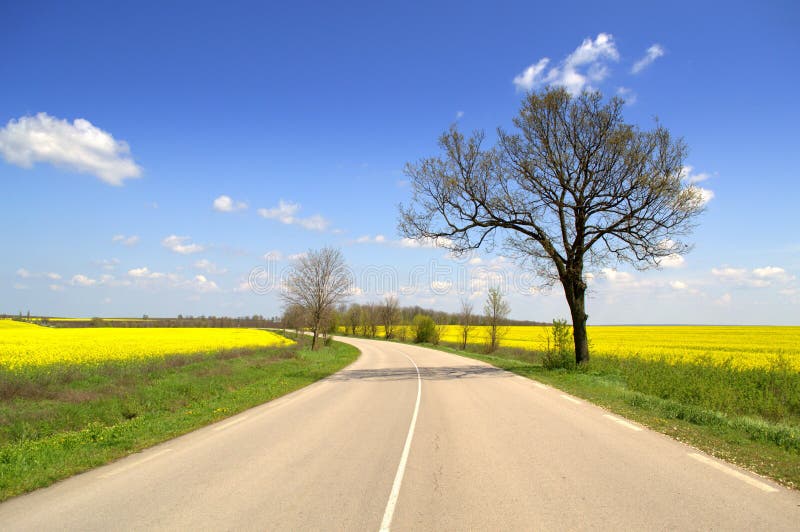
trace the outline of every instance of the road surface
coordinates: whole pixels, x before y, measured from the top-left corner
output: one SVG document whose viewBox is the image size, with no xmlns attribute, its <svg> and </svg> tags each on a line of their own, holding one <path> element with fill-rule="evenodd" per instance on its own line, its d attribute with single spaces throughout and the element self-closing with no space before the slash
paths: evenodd
<svg viewBox="0 0 800 532">
<path fill-rule="evenodd" d="M 357 339 L 343 339 L 363 350 L 359 360 L 338 374 L 292 394 L 126 458 L 0 505 L 1 530 L 227 529 L 280 530 L 565 530 L 573 529 L 796 530 L 800 527 L 800 494 L 715 459 L 657 433 L 642 428 L 559 391 L 469 359 L 419 347 Z"/>
</svg>

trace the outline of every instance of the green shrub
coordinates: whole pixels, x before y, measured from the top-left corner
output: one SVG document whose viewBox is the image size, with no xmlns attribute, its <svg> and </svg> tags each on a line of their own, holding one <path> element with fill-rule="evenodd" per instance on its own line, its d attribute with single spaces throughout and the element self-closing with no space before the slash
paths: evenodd
<svg viewBox="0 0 800 532">
<path fill-rule="evenodd" d="M 544 368 L 549 370 L 558 369 L 574 369 L 576 365 L 571 326 L 564 319 L 554 319 L 552 327 L 547 333 L 546 338 L 546 348 L 542 358 L 542 364 Z"/>
<path fill-rule="evenodd" d="M 430 316 L 419 314 L 413 318 L 413 328 L 415 336 L 414 341 L 417 343 L 426 343 L 439 344 L 439 332 L 436 324 Z"/>
</svg>

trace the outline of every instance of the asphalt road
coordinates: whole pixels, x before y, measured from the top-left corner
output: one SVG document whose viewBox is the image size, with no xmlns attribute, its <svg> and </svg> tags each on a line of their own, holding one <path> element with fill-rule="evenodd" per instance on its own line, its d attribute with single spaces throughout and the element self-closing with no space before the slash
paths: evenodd
<svg viewBox="0 0 800 532">
<path fill-rule="evenodd" d="M 715 459 L 657 433 L 642 428 L 559 391 L 471 360 L 427 349 L 375 341 L 346 339 L 363 350 L 360 359 L 342 372 L 285 397 L 116 462 L 0 505 L 1 530 L 230 529 L 277 530 L 470 530 L 656 530 L 798 530 L 800 526 L 800 494 Z"/>
</svg>

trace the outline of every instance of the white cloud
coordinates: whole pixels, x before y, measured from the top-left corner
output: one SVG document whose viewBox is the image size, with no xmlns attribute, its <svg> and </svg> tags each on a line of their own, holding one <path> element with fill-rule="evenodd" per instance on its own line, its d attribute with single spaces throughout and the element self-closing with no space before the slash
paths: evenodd
<svg viewBox="0 0 800 532">
<path fill-rule="evenodd" d="M 136 245 L 140 241 L 140 237 L 136 235 L 132 235 L 128 236 L 121 234 L 112 236 L 112 242 L 116 243 L 120 243 L 125 246 L 130 247 Z"/>
<path fill-rule="evenodd" d="M 306 229 L 310 230 L 319 231 L 324 231 L 329 225 L 329 221 L 320 215 L 316 214 L 306 218 L 299 218 L 295 219 L 295 223 Z"/>
<path fill-rule="evenodd" d="M 608 61 L 619 61 L 619 55 L 612 35 L 600 32 L 595 39 L 587 38 L 557 66 L 547 69 L 551 59 L 546 57 L 531 65 L 512 80 L 518 91 L 526 91 L 547 85 L 552 86 L 562 86 L 573 95 L 578 94 L 584 90 L 593 88 L 591 84 L 600 82 L 609 75 Z"/>
<path fill-rule="evenodd" d="M 62 285 L 54 284 L 50 284 L 48 288 L 52 291 L 56 292 L 60 292 L 64 290 L 64 288 Z"/>
<path fill-rule="evenodd" d="M 221 195 L 213 201 L 213 210 L 220 212 L 232 212 L 244 210 L 248 207 L 247 203 L 239 201 L 235 201 L 229 196 L 225 195 Z"/>
<path fill-rule="evenodd" d="M 617 96 L 623 99 L 627 105 L 634 105 L 637 100 L 637 96 L 635 92 L 631 89 L 623 86 L 619 86 L 616 92 Z"/>
<path fill-rule="evenodd" d="M 513 82 L 516 86 L 518 90 L 530 90 L 535 87 L 541 85 L 543 76 L 541 76 L 550 61 L 547 57 L 541 59 L 536 63 L 531 65 L 513 79 Z"/>
<path fill-rule="evenodd" d="M 279 261 L 284 258 L 283 253 L 279 250 L 270 250 L 264 254 L 263 258 L 267 261 Z"/>
<path fill-rule="evenodd" d="M 711 272 L 715 276 L 725 280 L 735 280 L 743 278 L 746 274 L 746 269 L 740 268 L 723 267 L 721 268 L 712 268 Z"/>
<path fill-rule="evenodd" d="M 712 190 L 698 186 L 697 183 L 704 181 L 710 178 L 712 174 L 701 172 L 695 174 L 693 166 L 687 165 L 681 169 L 680 175 L 683 182 L 689 185 L 687 188 L 689 194 L 693 194 L 700 207 L 705 206 L 716 196 Z"/>
<path fill-rule="evenodd" d="M 699 207 L 703 207 L 709 203 L 715 196 L 714 192 L 712 190 L 701 187 L 694 185 L 692 185 L 685 189 L 687 194 L 691 194 L 692 203 L 697 205 Z"/>
<path fill-rule="evenodd" d="M 664 257 L 659 260 L 659 266 L 663 268 L 677 268 L 681 267 L 685 265 L 685 259 L 682 255 L 676 254 L 671 254 L 665 257 Z"/>
<path fill-rule="evenodd" d="M 291 254 L 286 258 L 289 259 L 287 260 L 294 261 L 298 260 L 307 256 L 307 252 L 299 252 L 301 253 Z"/>
<path fill-rule="evenodd" d="M 671 281 L 669 284 L 673 289 L 678 290 L 684 290 L 688 289 L 688 285 L 684 282 L 683 281 L 675 280 L 676 281 Z"/>
<path fill-rule="evenodd" d="M 15 290 L 28 290 L 29 288 L 30 287 L 26 285 L 21 283 L 16 283 L 12 285 Z"/>
<path fill-rule="evenodd" d="M 766 266 L 753 269 L 749 271 L 743 268 L 721 267 L 723 268 L 712 268 L 711 273 L 722 282 L 753 288 L 765 288 L 776 284 L 783 285 L 795 280 L 795 276 L 789 274 L 784 268 L 773 266 Z"/>
<path fill-rule="evenodd" d="M 456 114 L 456 120 L 460 120 L 464 115 L 465 114 L 464 111 L 459 110 Z"/>
<path fill-rule="evenodd" d="M 104 259 L 94 262 L 104 270 L 111 271 L 115 269 L 116 267 L 120 263 L 119 259 L 114 258 L 110 259 Z"/>
<path fill-rule="evenodd" d="M 722 296 L 714 301 L 715 304 L 726 306 L 730 304 L 732 302 L 732 298 L 731 294 L 725 292 Z"/>
<path fill-rule="evenodd" d="M 658 44 L 654 44 L 646 50 L 645 56 L 644 56 L 634 64 L 630 73 L 637 74 L 654 62 L 658 58 L 663 56 L 665 52 L 662 46 Z"/>
<path fill-rule="evenodd" d="M 218 267 L 218 266 L 207 259 L 201 259 L 194 263 L 195 268 L 199 269 L 209 274 L 222 274 L 227 273 L 227 269 Z"/>
<path fill-rule="evenodd" d="M 613 283 L 627 283 L 633 281 L 634 278 L 632 274 L 623 271 L 619 271 L 611 268 L 603 268 L 601 272 L 603 276 L 608 282 Z"/>
<path fill-rule="evenodd" d="M 73 286 L 77 286 L 88 287 L 93 286 L 97 284 L 97 280 L 88 277 L 82 274 L 78 274 L 73 276 L 70 282 Z"/>
<path fill-rule="evenodd" d="M 184 236 L 170 235 L 162 240 L 162 246 L 176 253 L 186 255 L 200 252 L 205 249 L 203 246 L 192 243 L 190 237 Z"/>
<path fill-rule="evenodd" d="M 373 237 L 370 235 L 364 235 L 356 238 L 355 243 L 360 244 L 374 243 L 377 244 L 383 244 L 388 242 L 385 236 L 381 234 L 378 234 Z"/>
<path fill-rule="evenodd" d="M 691 184 L 695 184 L 706 180 L 710 178 L 711 174 L 702 172 L 698 173 L 694 173 L 694 167 L 690 165 L 684 165 L 681 171 L 681 177 L 686 183 Z"/>
<path fill-rule="evenodd" d="M 150 278 L 151 273 L 147 267 L 138 268 L 132 269 L 128 271 L 128 275 L 132 277 L 139 278 Z"/>
<path fill-rule="evenodd" d="M 23 279 L 46 278 L 52 280 L 59 280 L 62 278 L 60 274 L 54 272 L 34 273 L 24 268 L 20 268 L 15 272 L 18 277 Z"/>
<path fill-rule="evenodd" d="M 440 247 L 447 248 L 453 244 L 452 240 L 445 238 L 427 238 L 420 238 L 422 239 L 403 238 L 395 242 L 399 247 L 408 248 L 435 248 Z"/>
<path fill-rule="evenodd" d="M 264 218 L 271 219 L 276 219 L 285 224 L 292 224 L 295 220 L 294 216 L 300 208 L 300 204 L 285 201 L 281 199 L 277 207 L 271 208 L 270 209 L 262 208 L 258 210 L 258 214 Z"/>
<path fill-rule="evenodd" d="M 15 120 L 10 120 L 4 128 L 0 130 L 0 152 L 8 163 L 28 169 L 38 162 L 48 163 L 58 167 L 95 175 L 108 184 L 117 186 L 122 185 L 125 179 L 141 177 L 141 168 L 132 160 L 128 145 L 123 141 L 115 140 L 111 134 L 95 126 L 90 122 L 81 118 L 75 120 L 71 123 L 66 120 L 55 118 L 43 112 L 33 116 L 24 116 Z"/>
<path fill-rule="evenodd" d="M 784 269 L 780 267 L 767 266 L 765 267 L 757 268 L 753 269 L 753 273 L 756 277 L 763 278 L 770 278 L 783 280 L 789 277 Z"/>
<path fill-rule="evenodd" d="M 452 282 L 448 281 L 431 281 L 430 286 L 431 292 L 438 295 L 443 295 L 449 293 L 452 287 Z"/>
<path fill-rule="evenodd" d="M 269 208 L 261 208 L 257 211 L 260 216 L 267 219 L 275 219 L 284 224 L 290 225 L 291 224 L 298 225 L 308 230 L 323 231 L 327 229 L 330 224 L 330 222 L 318 214 L 303 218 L 295 216 L 301 207 L 299 204 L 285 201 L 281 199 L 277 207 Z"/>
<path fill-rule="evenodd" d="M 251 286 L 248 280 L 244 279 L 240 279 L 238 283 L 233 290 L 236 293 L 246 293 L 251 291 Z"/>
<path fill-rule="evenodd" d="M 203 293 L 214 292 L 219 290 L 219 288 L 215 282 L 208 279 L 202 275 L 196 275 L 188 284 L 189 287 L 198 292 Z"/>
</svg>

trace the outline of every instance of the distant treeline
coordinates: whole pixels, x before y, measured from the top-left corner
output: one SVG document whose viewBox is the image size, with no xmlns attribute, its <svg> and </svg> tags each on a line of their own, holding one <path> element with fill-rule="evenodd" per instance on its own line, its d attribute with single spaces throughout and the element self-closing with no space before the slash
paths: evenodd
<svg viewBox="0 0 800 532">
<path fill-rule="evenodd" d="M 76 328 L 99 327 L 132 328 L 185 328 L 189 327 L 210 328 L 276 328 L 280 326 L 280 317 L 269 318 L 259 315 L 240 317 L 210 316 L 187 316 L 179 315 L 174 318 L 151 318 L 145 315 L 141 318 L 101 318 L 97 317 L 84 319 L 21 315 L 7 315 L 3 314 L 0 318 L 8 318 L 56 328 Z"/>
<path fill-rule="evenodd" d="M 415 316 L 420 315 L 426 315 L 432 318 L 437 325 L 457 325 L 461 324 L 461 314 L 457 312 L 447 312 L 425 308 L 418 306 L 399 306 L 397 310 L 398 316 L 397 324 L 411 324 Z M 339 325 L 343 325 L 345 320 L 344 316 L 354 307 L 360 309 L 364 309 L 368 312 L 375 308 L 377 312 L 383 304 L 382 302 L 361 305 L 357 304 L 352 304 L 347 307 L 341 306 L 337 309 Z M 550 323 L 530 320 L 516 320 L 508 318 L 503 320 L 505 325 L 524 326 L 547 326 L 551 325 Z M 481 314 L 479 308 L 476 312 L 473 318 L 473 325 L 484 325 L 485 316 Z"/>
</svg>

